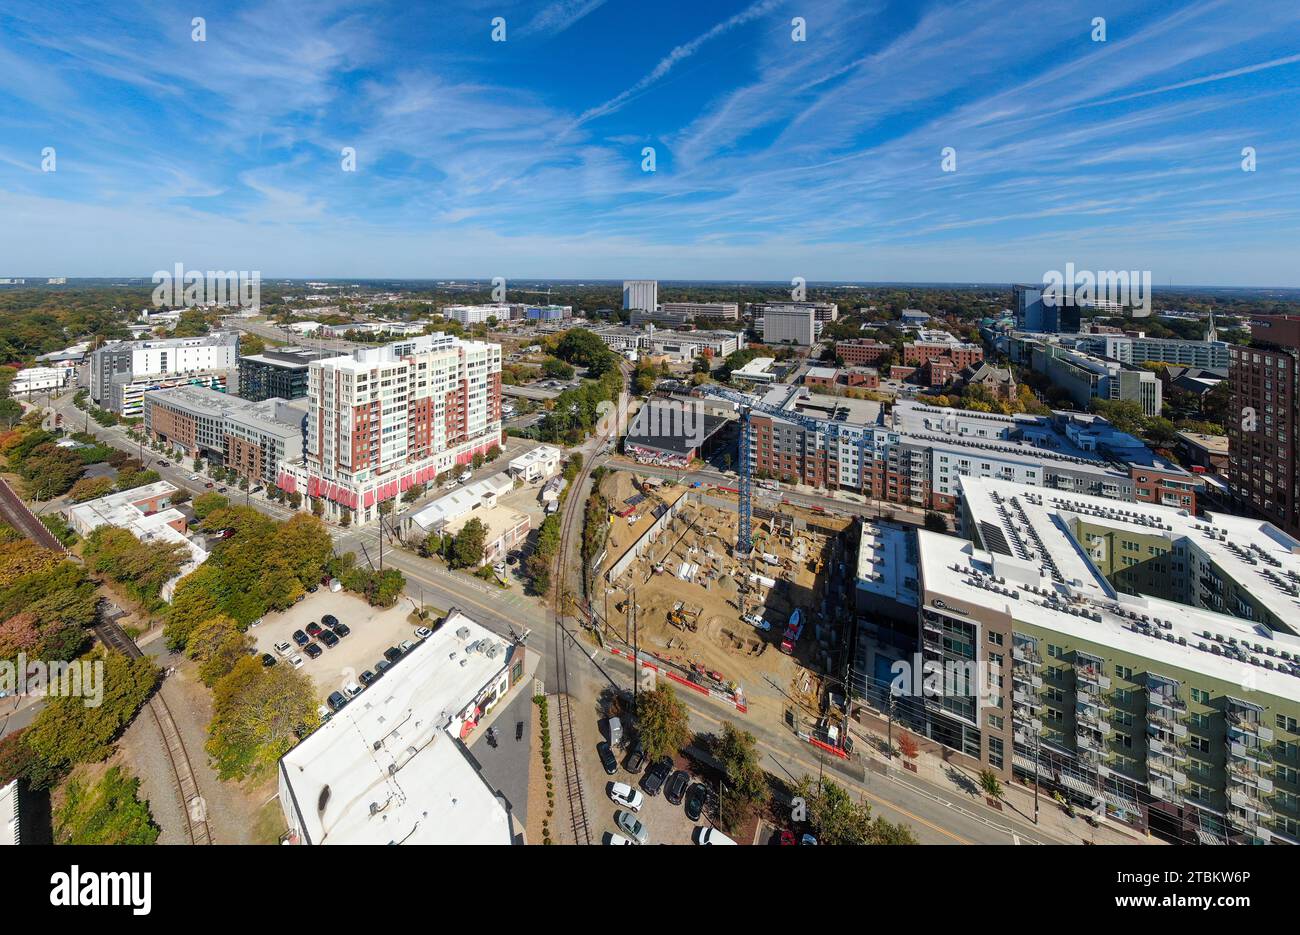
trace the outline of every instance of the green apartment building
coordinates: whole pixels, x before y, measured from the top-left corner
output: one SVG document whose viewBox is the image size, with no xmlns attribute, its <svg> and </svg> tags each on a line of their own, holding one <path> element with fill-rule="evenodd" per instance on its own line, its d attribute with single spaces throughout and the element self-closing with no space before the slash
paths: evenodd
<svg viewBox="0 0 1300 935">
<path fill-rule="evenodd" d="M 1195 516 L 1177 508 L 1109 500 L 988 479 L 962 478 L 961 524 L 967 539 L 918 531 L 919 644 L 926 662 L 981 662 L 989 680 L 985 697 L 926 699 L 926 733 L 983 767 L 1060 792 L 1085 808 L 1173 840 L 1300 843 L 1300 589 L 1300 543 L 1265 522 L 1234 516 Z"/>
</svg>

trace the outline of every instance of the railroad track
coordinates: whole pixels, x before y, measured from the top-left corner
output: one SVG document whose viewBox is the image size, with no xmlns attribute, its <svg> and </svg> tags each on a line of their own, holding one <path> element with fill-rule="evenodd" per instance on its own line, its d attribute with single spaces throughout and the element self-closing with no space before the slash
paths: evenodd
<svg viewBox="0 0 1300 935">
<path fill-rule="evenodd" d="M 565 564 L 575 524 L 584 512 L 575 502 L 562 513 L 560 540 L 554 571 L 554 610 L 556 626 L 556 660 L 558 682 L 557 705 L 557 720 L 560 736 L 561 759 L 565 773 L 566 793 L 569 805 L 574 843 L 591 845 L 592 841 L 582 782 L 580 755 L 576 744 L 570 703 L 568 666 L 567 662 L 568 642 L 574 638 L 564 624 L 565 606 L 569 592 Z M 570 488 L 571 493 L 582 484 L 576 483 Z"/>
<path fill-rule="evenodd" d="M 206 804 L 203 800 L 196 776 L 181 734 L 166 702 L 160 692 L 156 692 L 147 705 L 163 741 L 163 745 L 171 765 L 176 787 L 186 819 L 188 835 L 192 844 L 207 845 L 213 843 L 206 816 Z M 143 654 L 139 647 L 115 622 L 107 621 L 94 626 L 95 633 L 105 645 L 131 658 L 141 658 Z"/>
<path fill-rule="evenodd" d="M 195 773 L 183 740 L 164 698 L 157 691 L 147 703 L 170 761 L 176 786 L 186 818 L 188 835 L 192 844 L 211 844 L 212 840 L 206 817 L 206 807 L 201 795 Z M 40 545 L 66 554 L 67 550 L 37 518 L 4 480 L 0 478 L 0 517 Z M 103 644 L 131 658 L 141 658 L 143 654 L 139 647 L 114 621 L 103 621 L 92 628 Z"/>
</svg>

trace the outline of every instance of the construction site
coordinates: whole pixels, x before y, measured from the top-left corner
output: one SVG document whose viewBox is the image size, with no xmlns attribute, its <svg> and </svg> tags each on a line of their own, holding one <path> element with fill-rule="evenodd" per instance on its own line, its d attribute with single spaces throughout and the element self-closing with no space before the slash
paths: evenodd
<svg viewBox="0 0 1300 935">
<path fill-rule="evenodd" d="M 736 492 L 726 488 L 701 486 L 685 487 L 627 471 L 614 471 L 603 477 L 599 491 L 609 504 L 609 528 L 603 556 L 593 571 L 592 614 L 604 621 L 603 636 L 610 643 L 636 647 L 643 660 L 652 656 L 665 672 L 760 718 L 777 717 L 804 728 L 824 714 L 829 689 L 845 667 L 844 651 L 852 622 L 852 574 L 844 574 L 847 539 L 855 534 L 852 521 L 784 505 L 777 511 L 754 509 L 753 550 L 747 561 L 735 558 L 738 527 Z"/>
</svg>

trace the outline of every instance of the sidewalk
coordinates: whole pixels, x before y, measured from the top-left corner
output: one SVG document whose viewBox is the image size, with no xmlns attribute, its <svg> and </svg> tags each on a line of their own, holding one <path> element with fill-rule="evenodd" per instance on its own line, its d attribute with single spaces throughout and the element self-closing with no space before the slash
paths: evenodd
<svg viewBox="0 0 1300 935">
<path fill-rule="evenodd" d="M 856 743 L 855 752 L 868 767 L 925 791 L 924 786 L 929 786 L 940 795 L 955 796 L 954 801 L 985 818 L 1005 825 L 1022 828 L 1027 837 L 1037 835 L 1050 839 L 1047 843 L 1111 845 L 1157 844 L 1164 843 L 1112 819 L 1100 818 L 1096 829 L 1086 823 L 1078 809 L 1072 819 L 1052 798 L 1050 792 L 1040 791 L 1038 823 L 1034 823 L 1034 788 L 1015 782 L 1003 783 L 1004 794 L 1000 808 L 990 805 L 979 783 L 977 774 L 963 765 L 944 761 L 942 757 L 923 749 L 912 761 L 898 753 L 891 759 L 881 751 L 887 735 L 866 724 L 850 721 L 850 731 Z M 895 727 L 895 742 L 902 731 Z"/>
</svg>

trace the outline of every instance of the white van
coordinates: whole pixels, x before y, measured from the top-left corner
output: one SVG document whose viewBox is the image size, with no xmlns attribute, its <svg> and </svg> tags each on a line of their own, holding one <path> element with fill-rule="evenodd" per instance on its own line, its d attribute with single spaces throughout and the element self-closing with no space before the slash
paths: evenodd
<svg viewBox="0 0 1300 935">
<path fill-rule="evenodd" d="M 694 842 L 698 845 L 736 845 L 736 842 L 715 828 L 704 826 L 698 826 L 694 833 Z"/>
<path fill-rule="evenodd" d="M 472 470 L 466 469 L 457 477 L 457 482 L 462 484 L 468 482 L 472 476 Z"/>
</svg>

